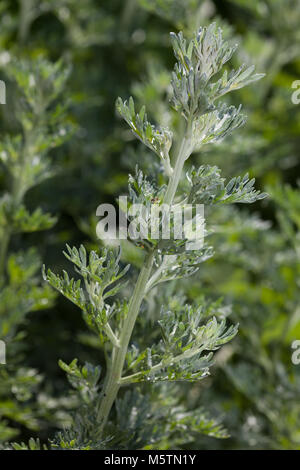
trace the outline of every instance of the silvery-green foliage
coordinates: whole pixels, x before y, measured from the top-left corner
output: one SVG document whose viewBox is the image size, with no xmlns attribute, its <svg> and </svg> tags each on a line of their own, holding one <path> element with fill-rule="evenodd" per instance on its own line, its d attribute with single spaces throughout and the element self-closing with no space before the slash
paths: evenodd
<svg viewBox="0 0 300 470">
<path fill-rule="evenodd" d="M 169 129 L 161 127 L 157 128 L 147 120 L 147 116 L 144 105 L 138 113 L 136 113 L 133 98 L 130 96 L 129 103 L 123 102 L 121 98 L 118 98 L 116 105 L 117 110 L 130 126 L 135 136 L 148 147 L 156 153 L 161 159 L 165 169 L 166 174 L 170 175 L 172 173 L 172 169 L 170 165 L 169 153 L 172 143 L 172 133 Z"/>
<path fill-rule="evenodd" d="M 209 368 L 212 364 L 212 353 L 206 354 L 202 353 L 216 350 L 224 344 L 230 341 L 237 333 L 237 326 L 226 328 L 226 320 L 222 319 L 219 323 L 214 316 L 205 324 L 204 319 L 208 316 L 204 306 L 197 308 L 188 305 L 174 311 L 162 310 L 159 322 L 162 338 L 160 342 L 140 354 L 136 348 L 129 352 L 127 359 L 128 369 L 143 368 L 134 374 L 123 379 L 125 383 L 144 381 L 192 381 L 204 378 L 209 374 Z"/>
<path fill-rule="evenodd" d="M 120 280 L 127 273 L 128 267 L 122 268 L 120 254 L 103 248 L 100 255 L 92 251 L 89 256 L 82 245 L 80 249 L 67 247 L 66 257 L 75 265 L 75 271 L 83 278 L 84 284 L 65 273 L 61 278 L 50 271 L 43 275 L 47 281 L 80 308 L 87 323 L 104 345 L 107 369 L 105 378 L 98 385 L 99 369 L 91 365 L 79 368 L 76 361 L 68 365 L 60 363 L 85 404 L 85 415 L 80 409 L 75 413 L 73 427 L 57 438 L 57 446 L 65 448 L 97 448 L 114 445 L 105 440 L 113 436 L 113 441 L 119 448 L 126 447 L 140 448 L 166 438 L 170 429 L 178 429 L 190 425 L 197 432 L 223 438 L 226 434 L 218 425 L 200 412 L 189 410 L 171 413 L 172 424 L 160 422 L 159 437 L 154 421 L 146 420 L 148 404 L 129 391 L 120 400 L 118 393 L 121 387 L 137 382 L 146 383 L 202 380 L 209 375 L 214 352 L 234 338 L 237 332 L 237 325 L 227 325 L 227 317 L 219 305 L 213 306 L 202 299 L 200 306 L 180 302 L 160 307 L 156 325 L 161 337 L 149 335 L 153 342 L 145 345 L 145 339 L 133 343 L 134 328 L 140 311 L 145 309 L 145 301 L 163 282 L 193 275 L 202 263 L 212 256 L 212 248 L 206 244 L 199 250 L 188 252 L 185 246 L 186 239 L 152 240 L 148 234 L 140 245 L 144 253 L 143 264 L 131 293 L 123 299 Z M 218 142 L 245 123 L 239 108 L 214 104 L 218 97 L 261 78 L 262 74 L 253 74 L 253 67 L 239 69 L 228 74 L 224 72 L 220 80 L 212 82 L 213 78 L 230 59 L 236 47 L 223 40 L 221 31 L 214 24 L 199 29 L 192 41 L 187 42 L 181 33 L 172 35 L 172 43 L 177 62 L 172 80 L 173 95 L 172 104 L 187 123 L 173 169 L 169 155 L 172 143 L 172 131 L 149 123 L 144 106 L 137 114 L 132 97 L 128 103 L 119 98 L 115 106 L 138 139 L 160 157 L 164 171 L 160 180 L 151 179 L 137 168 L 135 176 L 129 176 L 129 206 L 139 203 L 145 220 L 149 224 L 151 208 L 155 205 L 178 209 L 185 203 L 253 202 L 266 196 L 253 189 L 254 180 L 234 178 L 226 185 L 217 167 L 202 167 L 198 170 L 191 169 L 184 186 L 178 190 L 185 160 L 202 144 Z M 124 415 L 130 424 L 125 435 L 119 432 L 124 427 Z M 155 417 L 164 416 L 161 404 Z M 137 410 L 132 414 L 132 400 Z"/>
<path fill-rule="evenodd" d="M 201 408 L 191 411 L 187 411 L 184 407 L 179 404 L 177 387 L 172 384 L 172 390 L 166 383 L 159 387 L 161 388 L 156 390 L 156 401 L 153 400 L 150 394 L 144 395 L 141 390 L 136 387 L 134 389 L 126 391 L 123 397 L 117 400 L 116 405 L 116 426 L 111 430 L 121 437 L 121 448 L 130 449 L 142 448 L 147 445 L 147 449 L 156 448 L 157 444 L 172 439 L 172 441 L 178 445 L 182 445 L 190 440 L 190 436 L 182 431 L 188 428 L 191 434 L 202 434 L 221 439 L 228 437 L 228 433 L 218 420 L 209 415 L 205 410 Z M 160 425 L 156 425 L 159 421 Z"/>
<path fill-rule="evenodd" d="M 144 205 L 150 204 L 154 202 L 162 202 L 163 198 L 163 193 L 164 187 L 157 187 L 154 182 L 149 180 L 137 166 L 136 168 L 135 175 L 129 175 L 128 180 L 128 190 L 130 202 L 132 204 L 138 204 L 140 203 Z"/>
<path fill-rule="evenodd" d="M 227 136 L 244 124 L 246 120 L 244 115 L 240 113 L 241 106 L 237 109 L 233 106 L 221 105 L 219 108 L 207 114 L 202 115 L 194 120 L 193 129 L 193 143 L 196 149 L 197 148 L 204 144 L 214 143 L 222 141 Z"/>
<path fill-rule="evenodd" d="M 174 236 L 174 226 L 176 222 L 176 210 L 172 211 L 167 219 L 170 229 L 168 238 L 163 237 L 164 223 L 163 214 L 166 214 L 166 209 L 163 205 L 166 186 L 162 185 L 159 187 L 153 182 L 148 179 L 137 166 L 135 175 L 129 175 L 128 180 L 128 191 L 129 195 L 126 208 L 122 208 L 122 201 L 119 208 L 128 210 L 127 218 L 129 222 L 134 221 L 138 215 L 143 221 L 141 229 L 144 235 L 142 240 L 132 238 L 129 231 L 128 236 L 132 243 L 138 246 L 143 246 L 144 249 L 149 251 L 155 247 L 159 253 L 167 253 L 171 254 L 178 253 L 185 251 L 186 245 L 188 241 L 188 233 L 183 233 L 183 239 L 176 239 Z M 155 238 L 152 232 L 153 213 L 156 216 L 157 226 L 155 232 Z M 135 210 L 134 215 L 130 215 L 130 209 L 135 203 Z M 181 206 L 177 209 L 181 210 Z"/>
<path fill-rule="evenodd" d="M 157 255 L 156 265 L 160 267 L 159 274 L 154 277 L 149 279 L 148 286 L 148 290 L 154 287 L 159 283 L 191 276 L 197 272 L 202 264 L 213 256 L 213 248 L 206 243 L 202 248 L 197 250 L 186 251 L 182 245 L 177 248 L 181 248 L 181 253 L 174 254 L 170 254 L 164 258 L 163 254 L 166 250 L 160 250 Z"/>
<path fill-rule="evenodd" d="M 61 97 L 69 74 L 68 68 L 60 61 L 53 63 L 38 57 L 33 61 L 10 57 L 10 62 L 6 65 L 5 72 L 11 85 L 12 106 L 8 112 L 13 112 L 18 124 L 14 130 L 1 139 L 0 148 L 0 162 L 5 178 L 5 191 L 0 197 L 0 338 L 10 345 L 8 355 L 8 365 L 0 370 L 0 378 L 1 382 L 0 395 L 1 412 L 0 441 L 10 439 L 18 434 L 17 428 L 20 424 L 32 431 L 38 430 L 44 418 L 35 404 L 29 404 L 36 393 L 42 380 L 41 375 L 34 368 L 22 367 L 25 347 L 24 343 L 26 318 L 29 313 L 46 309 L 52 306 L 54 299 L 53 291 L 48 286 L 40 284 L 40 259 L 37 248 L 29 247 L 23 251 L 11 251 L 16 236 L 20 237 L 22 233 L 32 233 L 51 228 L 56 222 L 57 218 L 39 207 L 30 210 L 26 206 L 25 197 L 29 190 L 54 174 L 53 165 L 49 156 L 50 151 L 63 144 L 70 136 L 72 126 L 68 124 L 67 111 L 67 100 Z"/>
<path fill-rule="evenodd" d="M 112 304 L 107 303 L 107 299 L 116 295 L 124 287 L 124 282 L 119 281 L 125 276 L 129 268 L 129 264 L 120 271 L 120 250 L 117 254 L 112 250 L 108 250 L 104 249 L 101 256 L 92 250 L 88 256 L 85 249 L 82 245 L 78 251 L 76 247 L 71 248 L 67 244 L 67 250 L 64 254 L 75 266 L 75 271 L 83 278 L 83 287 L 80 279 L 69 278 L 68 272 L 64 271 L 62 276 L 56 275 L 49 268 L 46 274 L 44 267 L 43 272 L 44 279 L 49 282 L 52 286 L 81 309 L 85 320 L 89 327 L 95 331 L 104 341 L 106 336 L 116 341 L 109 324 L 110 319 L 115 317 L 118 309 L 126 310 L 126 306 L 121 306 L 116 303 Z"/>
<path fill-rule="evenodd" d="M 168 221 L 170 229 L 168 238 L 163 237 L 163 209 L 160 213 L 160 208 L 166 208 L 163 205 L 166 186 L 162 184 L 159 188 L 145 176 L 137 166 L 135 175 L 129 175 L 128 182 L 128 189 L 129 195 L 126 208 L 122 208 L 122 202 L 119 207 L 124 210 L 129 209 L 134 203 L 139 211 L 133 216 L 127 215 L 128 221 L 134 220 L 137 215 L 141 216 L 143 220 L 143 226 L 145 230 L 145 235 L 142 241 L 131 239 L 131 242 L 138 246 L 142 245 L 144 249 L 149 250 L 155 247 L 159 255 L 163 254 L 182 254 L 175 264 L 176 257 L 168 257 L 168 264 L 163 266 L 165 273 L 167 266 L 169 273 L 172 269 L 172 274 L 169 279 L 175 279 L 178 274 L 178 267 L 182 266 L 186 276 L 190 269 L 193 265 L 193 269 L 202 262 L 212 256 L 212 252 L 211 247 L 205 245 L 202 250 L 187 253 L 186 248 L 186 244 L 189 240 L 189 235 L 187 230 L 183 235 L 182 239 L 176 239 L 174 235 L 175 234 L 174 227 L 176 223 L 176 215 L 178 211 L 182 211 L 181 205 L 172 208 L 175 209 L 169 214 Z M 153 213 L 156 214 L 157 225 L 156 238 L 153 238 L 151 229 Z M 196 221 L 196 214 L 191 220 Z"/>
<path fill-rule="evenodd" d="M 155 326 L 163 304 L 175 309 L 179 290 L 185 293 L 185 303 L 193 301 L 198 306 L 203 304 L 202 291 L 209 297 L 223 296 L 233 304 L 230 321 L 241 323 L 239 335 L 217 354 L 212 378 L 197 384 L 170 384 L 145 385 L 137 395 L 125 401 L 119 415 L 123 417 L 122 448 L 129 448 L 127 425 L 135 435 L 131 447 L 149 445 L 150 437 L 159 428 L 161 438 L 152 448 L 227 448 L 299 448 L 299 391 L 295 386 L 299 377 L 299 367 L 291 365 L 290 343 L 299 333 L 298 285 L 299 265 L 294 247 L 299 247 L 299 238 L 294 221 L 299 211 L 285 189 L 278 199 L 275 189 L 279 181 L 288 180 L 296 190 L 299 108 L 290 103 L 291 83 L 297 79 L 299 44 L 300 3 L 293 0 L 232 0 L 225 4 L 212 0 L 113 0 L 100 6 L 98 0 L 85 1 L 83 6 L 75 0 L 34 0 L 18 2 L 26 7 L 25 26 L 21 25 L 19 9 L 13 2 L 1 0 L 0 61 L 8 59 L 4 51 L 18 50 L 36 59 L 36 48 L 46 51 L 48 57 L 55 57 L 58 51 L 66 52 L 75 65 L 68 88 L 77 94 L 73 111 L 82 115 L 81 125 L 90 137 L 72 141 L 64 153 L 69 164 L 53 155 L 61 170 L 76 169 L 76 191 L 72 191 L 72 172 L 63 182 L 65 204 L 58 226 L 48 234 L 16 236 L 13 247 L 35 237 L 53 266 L 61 264 L 54 254 L 53 242 L 58 234 L 69 237 L 69 244 L 79 246 L 83 236 L 95 241 L 94 217 L 88 218 L 98 203 L 124 191 L 125 175 L 120 173 L 120 166 L 133 172 L 137 162 L 152 183 L 156 176 L 163 181 L 159 158 L 149 158 L 149 149 L 139 142 L 132 146 L 127 137 L 130 131 L 119 133 L 120 125 L 111 110 L 117 92 L 123 97 L 132 92 L 136 103 L 145 104 L 150 121 L 171 128 L 174 134 L 171 158 L 184 129 L 168 103 L 171 93 L 166 29 L 181 30 L 190 38 L 192 30 L 216 15 L 225 37 L 241 42 L 239 50 L 225 66 L 239 70 L 239 60 L 257 64 L 257 69 L 269 71 L 266 79 L 229 98 L 238 107 L 240 99 L 249 118 L 248 126 L 220 144 L 207 146 L 192 158 L 194 164 L 220 165 L 227 182 L 235 175 L 254 174 L 262 187 L 267 181 L 272 199 L 251 209 L 251 216 L 246 207 L 218 204 L 206 209 L 208 227 L 215 230 L 209 241 L 215 248 L 215 258 L 204 264 L 194 277 L 160 285 L 149 291 L 141 309 L 132 342 L 143 350 L 157 341 L 158 330 Z M 47 368 L 48 383 L 61 384 L 61 374 L 50 359 L 53 352 L 57 355 L 62 335 L 66 351 L 59 354 L 69 363 L 72 346 L 67 339 L 65 325 L 76 342 L 78 338 L 96 349 L 96 362 L 104 362 L 100 341 L 84 329 L 72 305 L 61 299 L 51 311 L 30 317 L 30 346 L 41 336 L 43 343 L 57 335 L 57 339 L 49 349 L 49 359 L 43 363 L 42 355 L 29 354 Z M 172 423 L 174 427 L 188 410 L 194 417 L 199 404 L 206 411 L 214 407 L 216 415 L 223 413 L 232 440 L 218 441 L 197 435 L 189 422 L 183 422 L 176 438 L 161 427 L 162 414 L 153 416 L 153 405 L 172 413 L 179 402 L 182 406 Z M 145 250 L 123 242 L 122 259 L 132 263 L 131 275 L 142 265 Z M 55 445 L 76 450 L 73 433 L 57 438 Z M 153 418 L 152 427 L 147 427 L 140 404 L 150 402 L 149 412 Z M 111 440 L 95 439 L 92 446 L 118 448 Z M 54 179 L 56 208 L 62 195 L 58 179 Z M 88 427 L 83 418 L 77 421 L 78 435 L 84 437 L 83 430 Z M 0 436 L 5 436 L 12 423 L 0 421 Z M 39 402 L 40 409 L 51 406 L 50 413 L 54 412 L 53 399 Z M 71 399 L 62 392 L 62 399 L 80 409 Z M 18 27 L 26 34 L 17 45 Z M 169 399 L 172 391 L 180 397 L 178 402 Z M 125 394 L 136 391 L 137 387 L 124 387 Z M 114 407 L 109 426 L 117 420 Z M 36 440 L 30 439 L 30 449 L 37 448 Z M 76 344 L 76 355 L 84 362 L 83 357 Z M 216 84 L 223 75 L 221 70 L 214 80 Z M 108 431 L 114 435 L 121 433 L 119 428 Z M 10 106 L 2 106 L 2 118 Z M 231 365 L 230 375 L 222 364 Z M 66 222 L 65 210 L 73 216 Z M 23 414 L 24 423 L 33 417 Z M 182 179 L 182 191 L 189 192 Z M 60 232 L 62 223 L 69 231 Z M 42 429 L 43 439 L 50 430 Z M 51 201 L 51 190 L 44 200 Z M 283 339 L 283 327 L 288 336 Z M 2 124 L 10 124 L 4 117 Z M 29 212 L 36 210 L 33 203 Z M 118 400 L 124 398 L 121 390 Z"/>
<path fill-rule="evenodd" d="M 136 388 L 126 391 L 122 398 L 118 398 L 116 402 L 116 418 L 114 423 L 109 425 L 110 436 L 103 438 L 97 435 L 97 430 L 91 433 L 94 423 L 87 404 L 83 404 L 83 413 L 81 413 L 81 421 L 76 415 L 74 428 L 58 434 L 48 445 L 44 444 L 41 446 L 39 439 L 30 439 L 28 443 L 12 443 L 13 450 L 47 450 L 51 449 L 74 450 L 109 449 L 113 450 L 117 448 L 127 450 L 144 448 L 151 449 L 156 449 L 158 445 L 171 440 L 179 446 L 189 442 L 192 435 L 201 434 L 220 439 L 225 439 L 229 437 L 228 433 L 219 420 L 209 414 L 202 408 L 187 410 L 179 402 L 177 390 L 173 383 L 171 390 L 164 385 L 155 391 L 155 402 L 150 394 L 143 394 L 141 389 Z M 188 428 L 190 433 L 181 432 Z"/>
<path fill-rule="evenodd" d="M 101 371 L 100 366 L 95 367 L 88 363 L 81 367 L 77 366 L 77 359 L 75 359 L 68 365 L 60 360 L 59 363 L 60 366 L 67 374 L 68 379 L 73 388 L 77 390 L 80 394 L 84 402 L 88 403 L 89 402 L 97 397 L 98 389 L 98 382 L 100 377 Z"/>
<path fill-rule="evenodd" d="M 194 203 L 210 205 L 218 204 L 239 203 L 251 203 L 265 198 L 267 194 L 254 189 L 255 180 L 253 177 L 250 181 L 248 173 L 242 177 L 234 177 L 227 183 L 225 183 L 225 179 L 221 177 L 220 171 L 217 167 L 207 166 L 201 166 L 196 170 L 193 166 L 187 174 L 187 180 L 190 187 L 190 191 L 187 199 L 189 203 Z"/>
<path fill-rule="evenodd" d="M 198 117 L 215 109 L 215 101 L 221 96 L 229 92 L 240 88 L 262 78 L 263 74 L 253 74 L 254 68 L 253 66 L 247 68 L 243 66 L 236 71 L 224 72 L 221 79 L 216 82 L 211 82 L 211 80 L 223 67 L 231 58 L 238 45 L 230 45 L 229 42 L 223 40 L 221 29 L 214 23 L 206 27 L 200 28 L 198 32 L 191 41 L 187 42 L 182 33 L 176 34 L 172 33 L 172 40 L 174 51 L 177 61 L 173 74 L 172 85 L 174 94 L 172 103 L 176 110 L 182 113 L 186 119 Z"/>
</svg>

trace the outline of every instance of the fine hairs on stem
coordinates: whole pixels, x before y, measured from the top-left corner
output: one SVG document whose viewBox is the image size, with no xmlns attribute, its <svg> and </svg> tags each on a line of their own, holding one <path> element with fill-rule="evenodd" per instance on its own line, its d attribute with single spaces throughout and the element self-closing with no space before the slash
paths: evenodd
<svg viewBox="0 0 300 470">
<path fill-rule="evenodd" d="M 80 367 L 75 359 L 71 364 L 60 363 L 85 406 L 75 414 L 73 427 L 64 434 L 59 433 L 55 446 L 67 446 L 71 439 L 75 448 L 107 446 L 106 439 L 112 434 L 118 433 L 118 421 L 123 400 L 128 409 L 129 394 L 119 393 L 120 388 L 137 382 L 196 381 L 207 377 L 214 352 L 237 335 L 237 325 L 231 325 L 210 306 L 181 304 L 178 308 L 162 305 L 157 327 L 161 334 L 161 340 L 141 351 L 132 341 L 140 311 L 146 306 L 143 302 L 150 291 L 165 282 L 193 275 L 200 269 L 202 263 L 213 255 L 212 248 L 205 243 L 199 250 L 182 250 L 182 240 L 154 240 L 149 237 L 143 240 L 143 246 L 135 240 L 128 240 L 144 252 L 144 259 L 131 294 L 124 298 L 121 279 L 127 274 L 129 266 L 122 267 L 120 251 L 110 248 L 104 248 L 98 253 L 92 250 L 88 255 L 83 245 L 79 249 L 67 246 L 66 256 L 75 266 L 83 281 L 71 279 L 65 271 L 62 277 L 44 269 L 44 279 L 81 309 L 85 320 L 103 346 L 106 360 L 106 372 L 102 381 L 100 366 L 85 365 Z M 260 79 L 264 75 L 254 73 L 254 67 L 242 65 L 238 70 L 223 70 L 236 48 L 223 39 L 221 31 L 214 23 L 198 30 L 191 41 L 187 41 L 182 34 L 170 33 L 176 61 L 171 82 L 173 93 L 171 105 L 183 121 L 185 130 L 181 142 L 176 145 L 179 150 L 177 155 L 169 156 L 172 146 L 173 132 L 167 128 L 155 126 L 149 122 L 144 106 L 137 113 L 133 98 L 127 102 L 118 97 L 116 106 L 119 113 L 129 125 L 134 135 L 160 159 L 160 167 L 163 183 L 150 183 L 150 176 L 155 181 L 155 172 L 146 176 L 138 167 L 135 175 L 129 177 L 129 196 L 130 204 L 140 203 L 147 212 L 150 203 L 180 207 L 186 200 L 193 204 L 216 205 L 238 203 L 251 203 L 267 196 L 254 189 L 254 180 L 249 180 L 248 175 L 233 178 L 226 183 L 215 166 L 204 165 L 196 169 L 185 164 L 194 150 L 200 151 L 203 145 L 212 144 L 222 140 L 246 122 L 240 107 L 229 106 L 219 101 L 222 96 Z M 198 431 L 221 437 L 221 429 L 198 419 Z"/>
</svg>

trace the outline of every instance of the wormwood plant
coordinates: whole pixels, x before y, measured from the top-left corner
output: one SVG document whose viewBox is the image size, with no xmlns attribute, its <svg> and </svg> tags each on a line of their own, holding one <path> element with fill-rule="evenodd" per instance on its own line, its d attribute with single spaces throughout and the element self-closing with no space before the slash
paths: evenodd
<svg viewBox="0 0 300 470">
<path fill-rule="evenodd" d="M 205 260 L 212 256 L 212 248 L 206 244 L 199 250 L 186 250 L 182 240 L 155 240 L 148 236 L 143 242 L 144 259 L 132 292 L 127 298 L 123 295 L 124 279 L 130 267 L 121 265 L 120 252 L 110 248 L 102 249 L 100 255 L 93 250 L 88 254 L 82 245 L 79 249 L 67 246 L 65 255 L 74 265 L 82 280 L 71 278 L 65 271 L 61 277 L 48 270 L 43 276 L 50 284 L 81 309 L 86 323 L 95 333 L 103 346 L 106 362 L 106 375 L 101 382 L 101 367 L 88 364 L 80 367 L 75 359 L 70 365 L 59 362 L 82 401 L 82 407 L 75 412 L 73 428 L 56 437 L 51 445 L 67 448 L 102 448 L 111 445 L 109 439 L 125 428 L 127 432 L 120 446 L 139 448 L 159 442 L 161 446 L 165 435 L 180 432 L 187 426 L 199 432 L 217 437 L 225 437 L 226 433 L 212 420 L 207 419 L 197 410 L 193 414 L 181 409 L 179 414 L 171 410 L 164 414 L 159 410 L 147 412 L 147 397 L 139 398 L 136 386 L 119 397 L 120 388 L 140 382 L 175 382 L 201 380 L 208 376 L 214 352 L 236 335 L 238 326 L 227 326 L 226 317 L 219 303 L 210 303 L 204 300 L 199 305 L 189 305 L 183 300 L 162 305 L 158 324 L 161 334 L 161 339 L 143 349 L 137 347 L 146 340 L 132 342 L 140 311 L 145 312 L 145 301 L 161 283 L 193 275 Z M 184 176 L 184 165 L 195 149 L 199 150 L 205 144 L 217 143 L 244 124 L 246 118 L 241 112 L 241 107 L 235 108 L 219 101 L 221 97 L 261 78 L 263 74 L 254 74 L 254 67 L 242 66 L 236 70 L 227 70 L 226 66 L 237 46 L 224 41 L 221 30 L 212 24 L 199 30 L 191 41 L 187 41 L 181 33 L 171 35 L 176 61 L 171 83 L 173 92 L 172 105 L 184 122 L 184 133 L 173 162 L 170 157 L 173 135 L 169 129 L 155 126 L 149 122 L 144 107 L 137 113 L 132 97 L 127 102 L 118 97 L 116 106 L 118 111 L 128 124 L 135 136 L 160 158 L 160 175 L 153 173 L 151 180 L 138 169 L 135 176 L 129 176 L 129 204 L 140 203 L 147 215 L 152 204 L 167 205 L 169 210 L 187 203 L 211 206 L 235 203 L 251 203 L 266 196 L 254 189 L 254 181 L 247 176 L 232 178 L 228 183 L 223 179 L 218 168 L 213 166 L 191 167 Z M 151 430 L 141 437 L 141 433 L 152 419 Z M 158 421 L 164 435 L 157 432 Z M 138 332 L 147 338 L 147 331 Z"/>
<path fill-rule="evenodd" d="M 25 200 L 28 191 L 54 174 L 54 168 L 49 153 L 64 142 L 69 137 L 71 129 L 66 118 L 66 104 L 58 99 L 66 82 L 68 71 L 62 62 L 53 63 L 41 58 L 36 58 L 34 62 L 10 57 L 10 62 L 6 65 L 5 72 L 8 79 L 8 99 L 10 106 L 13 102 L 14 116 L 17 120 L 17 125 L 0 140 L 0 160 L 5 179 L 5 189 L 0 198 L 0 339 L 5 341 L 7 353 L 7 364 L 0 366 L 0 442 L 10 439 L 18 434 L 17 426 L 20 425 L 31 430 L 38 430 L 48 411 L 38 409 L 32 399 L 33 395 L 42 379 L 38 371 L 25 365 L 26 338 L 26 318 L 29 313 L 48 308 L 53 304 L 54 296 L 48 285 L 40 286 L 40 277 L 36 274 L 42 269 L 38 250 L 29 242 L 23 251 L 14 250 L 15 240 L 21 238 L 24 233 L 29 234 L 51 228 L 56 222 L 56 218 L 41 208 L 27 208 Z M 7 121 L 11 121 L 12 106 L 5 108 L 8 114 Z"/>
</svg>

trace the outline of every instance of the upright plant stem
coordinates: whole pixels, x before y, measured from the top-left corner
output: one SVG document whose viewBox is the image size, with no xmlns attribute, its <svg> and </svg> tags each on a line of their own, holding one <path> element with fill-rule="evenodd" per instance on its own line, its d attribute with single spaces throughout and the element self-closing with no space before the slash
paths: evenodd
<svg viewBox="0 0 300 470">
<path fill-rule="evenodd" d="M 122 373 L 131 336 L 143 300 L 147 289 L 147 284 L 151 274 L 155 252 L 152 250 L 147 256 L 144 265 L 141 270 L 130 301 L 127 315 L 124 322 L 119 340 L 119 347 L 114 346 L 112 356 L 112 364 L 108 371 L 101 396 L 101 400 L 98 413 L 98 418 L 100 422 L 100 431 L 104 430 L 111 408 L 117 396 L 121 383 Z M 191 154 L 191 125 L 189 121 L 187 125 L 187 130 L 182 142 L 177 158 L 173 174 L 170 178 L 164 200 L 164 203 L 171 206 L 179 183 L 185 160 Z"/>
<path fill-rule="evenodd" d="M 105 384 L 100 405 L 98 417 L 101 424 L 101 430 L 103 430 L 106 423 L 111 408 L 115 400 L 120 387 L 120 381 L 129 343 L 132 333 L 144 296 L 147 283 L 152 269 L 154 255 L 153 250 L 148 256 L 144 266 L 141 270 L 130 302 L 127 316 L 125 320 L 120 338 L 120 348 L 114 348 L 114 359 Z"/>
</svg>

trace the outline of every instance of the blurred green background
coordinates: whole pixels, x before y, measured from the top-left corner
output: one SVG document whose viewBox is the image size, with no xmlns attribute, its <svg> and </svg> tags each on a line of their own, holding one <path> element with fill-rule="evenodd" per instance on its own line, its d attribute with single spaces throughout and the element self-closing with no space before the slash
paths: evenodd
<svg viewBox="0 0 300 470">
<path fill-rule="evenodd" d="M 242 62 L 256 65 L 257 72 L 266 72 L 266 78 L 233 95 L 234 104 L 242 103 L 248 118 L 246 126 L 224 142 L 192 156 L 191 164 L 209 163 L 220 167 L 225 178 L 248 172 L 257 179 L 257 188 L 269 192 L 269 198 L 249 207 L 228 208 L 208 214 L 208 224 L 215 229 L 212 240 L 216 253 L 193 278 L 169 287 L 175 291 L 182 289 L 189 300 L 200 301 L 204 294 L 213 299 L 222 296 L 232 320 L 241 324 L 237 338 L 220 352 L 210 378 L 202 383 L 183 386 L 182 398 L 192 408 L 199 405 L 221 415 L 231 437 L 221 441 L 191 433 L 186 448 L 238 449 L 243 448 L 300 449 L 300 365 L 292 365 L 292 341 L 300 338 L 300 191 L 299 187 L 300 105 L 292 103 L 293 83 L 300 78 L 300 3 L 292 0 L 109 0 L 88 0 L 81 2 L 74 0 L 2 0 L 0 4 L 0 79 L 6 83 L 6 105 L 0 105 L 1 135 L 0 146 L 0 336 L 7 344 L 7 365 L 0 365 L 0 441 L 25 441 L 32 435 L 45 441 L 70 421 L 69 413 L 74 404 L 64 375 L 57 365 L 59 357 L 68 363 L 75 357 L 95 363 L 103 360 L 102 352 L 89 334 L 77 308 L 44 285 L 41 274 L 42 263 L 59 272 L 68 264 L 61 253 L 66 244 L 98 249 L 100 245 L 95 232 L 97 206 L 103 202 L 114 203 L 116 197 L 127 192 L 127 177 L 137 163 L 146 171 L 151 154 L 136 141 L 115 113 L 115 100 L 133 95 L 139 105 L 145 104 L 151 120 L 160 124 L 174 126 L 180 136 L 181 131 L 177 116 L 170 108 L 170 76 L 174 63 L 168 32 L 182 30 L 189 38 L 199 26 L 215 21 L 223 28 L 224 35 L 241 45 L 231 62 L 236 66 Z M 140 326 L 142 331 L 155 321 L 158 299 L 153 298 Z M 138 250 L 124 245 L 123 260 L 138 266 L 141 258 Z M 59 60 L 55 70 L 49 66 Z"/>
</svg>

